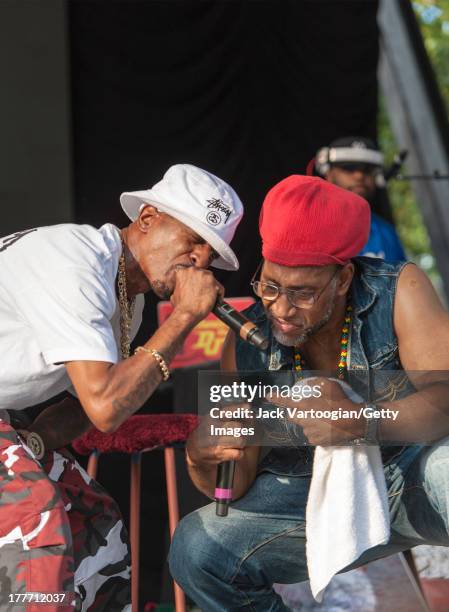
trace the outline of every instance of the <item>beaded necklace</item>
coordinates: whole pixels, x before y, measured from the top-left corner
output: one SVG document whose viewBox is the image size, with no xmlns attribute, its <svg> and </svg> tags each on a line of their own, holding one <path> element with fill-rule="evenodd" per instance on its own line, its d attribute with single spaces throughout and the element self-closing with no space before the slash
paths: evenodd
<svg viewBox="0 0 449 612">
<path fill-rule="evenodd" d="M 343 381 L 345 377 L 345 372 L 347 365 L 347 353 L 349 333 L 352 316 L 352 306 L 348 304 L 346 308 L 344 320 L 342 328 L 340 345 L 341 347 L 338 365 L 338 378 Z M 303 370 L 305 366 L 305 362 L 296 346 L 294 349 L 294 368 L 299 378 L 303 378 Z"/>
</svg>

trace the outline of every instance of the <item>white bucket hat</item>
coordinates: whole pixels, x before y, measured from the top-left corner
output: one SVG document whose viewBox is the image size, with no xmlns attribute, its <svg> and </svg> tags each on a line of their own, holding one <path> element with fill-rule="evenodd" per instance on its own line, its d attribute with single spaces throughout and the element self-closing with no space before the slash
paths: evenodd
<svg viewBox="0 0 449 612">
<path fill-rule="evenodd" d="M 200 235 L 220 256 L 210 264 L 218 268 L 236 271 L 239 267 L 238 259 L 229 245 L 243 214 L 243 206 L 237 194 L 227 183 L 210 173 L 195 166 L 187 164 L 178 164 L 170 167 L 159 182 L 154 185 L 151 189 L 122 193 L 120 197 L 121 206 L 128 217 L 133 221 L 137 219 L 143 205 L 149 204 L 177 219 Z"/>
</svg>

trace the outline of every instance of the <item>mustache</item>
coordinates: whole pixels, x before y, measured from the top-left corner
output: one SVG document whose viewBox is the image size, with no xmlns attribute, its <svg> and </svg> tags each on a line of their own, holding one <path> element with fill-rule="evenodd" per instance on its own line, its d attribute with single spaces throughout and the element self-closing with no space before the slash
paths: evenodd
<svg viewBox="0 0 449 612">
<path fill-rule="evenodd" d="M 297 327 L 303 327 L 303 323 L 301 323 L 299 324 L 294 322 L 294 319 L 281 319 L 284 321 L 289 324 L 295 325 Z M 277 317 L 275 317 L 270 311 L 266 311 L 267 319 L 271 322 L 276 319 L 277 321 Z"/>
<path fill-rule="evenodd" d="M 154 280 L 156 281 L 150 282 L 150 284 L 153 290 L 160 298 L 165 299 L 170 299 L 171 295 L 173 294 L 174 288 L 170 289 L 164 281 L 158 280 Z M 179 269 L 194 267 L 193 264 L 174 264 L 167 269 L 165 276 L 168 276 L 170 273 Z"/>
<path fill-rule="evenodd" d="M 168 273 L 175 270 L 193 267 L 195 266 L 192 264 L 176 264 L 171 266 L 170 266 L 167 271 L 167 273 Z"/>
</svg>

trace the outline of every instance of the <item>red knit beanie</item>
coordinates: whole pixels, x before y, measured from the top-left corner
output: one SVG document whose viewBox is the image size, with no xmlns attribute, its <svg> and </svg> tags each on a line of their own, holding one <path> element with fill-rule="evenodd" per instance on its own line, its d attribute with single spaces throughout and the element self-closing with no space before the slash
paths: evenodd
<svg viewBox="0 0 449 612">
<path fill-rule="evenodd" d="M 318 266 L 338 263 L 343 265 L 359 253 L 368 240 L 370 228 L 370 207 L 366 200 L 359 196 L 317 177 L 293 175 L 275 185 L 267 194 L 260 213 L 259 228 L 262 240 L 262 254 L 265 259 L 286 266 Z"/>
</svg>

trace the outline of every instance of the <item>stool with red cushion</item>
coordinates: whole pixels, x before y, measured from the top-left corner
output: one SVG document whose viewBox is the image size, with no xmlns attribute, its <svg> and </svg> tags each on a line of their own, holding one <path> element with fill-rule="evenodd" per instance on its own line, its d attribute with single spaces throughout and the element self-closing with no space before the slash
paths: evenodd
<svg viewBox="0 0 449 612">
<path fill-rule="evenodd" d="M 141 471 L 141 453 L 158 449 L 164 449 L 170 537 L 171 538 L 179 521 L 179 510 L 177 493 L 174 445 L 185 442 L 191 431 L 197 426 L 198 416 L 191 414 L 153 414 L 149 415 L 136 415 L 129 418 L 113 433 L 105 434 L 93 429 L 72 443 L 75 451 L 84 455 L 90 455 L 87 470 L 91 477 L 96 477 L 99 456 L 103 453 L 119 452 L 131 454 L 130 517 L 132 607 L 133 612 L 138 612 L 139 568 L 140 495 Z M 175 604 L 176 612 L 185 612 L 185 596 L 179 586 L 174 582 Z"/>
</svg>

